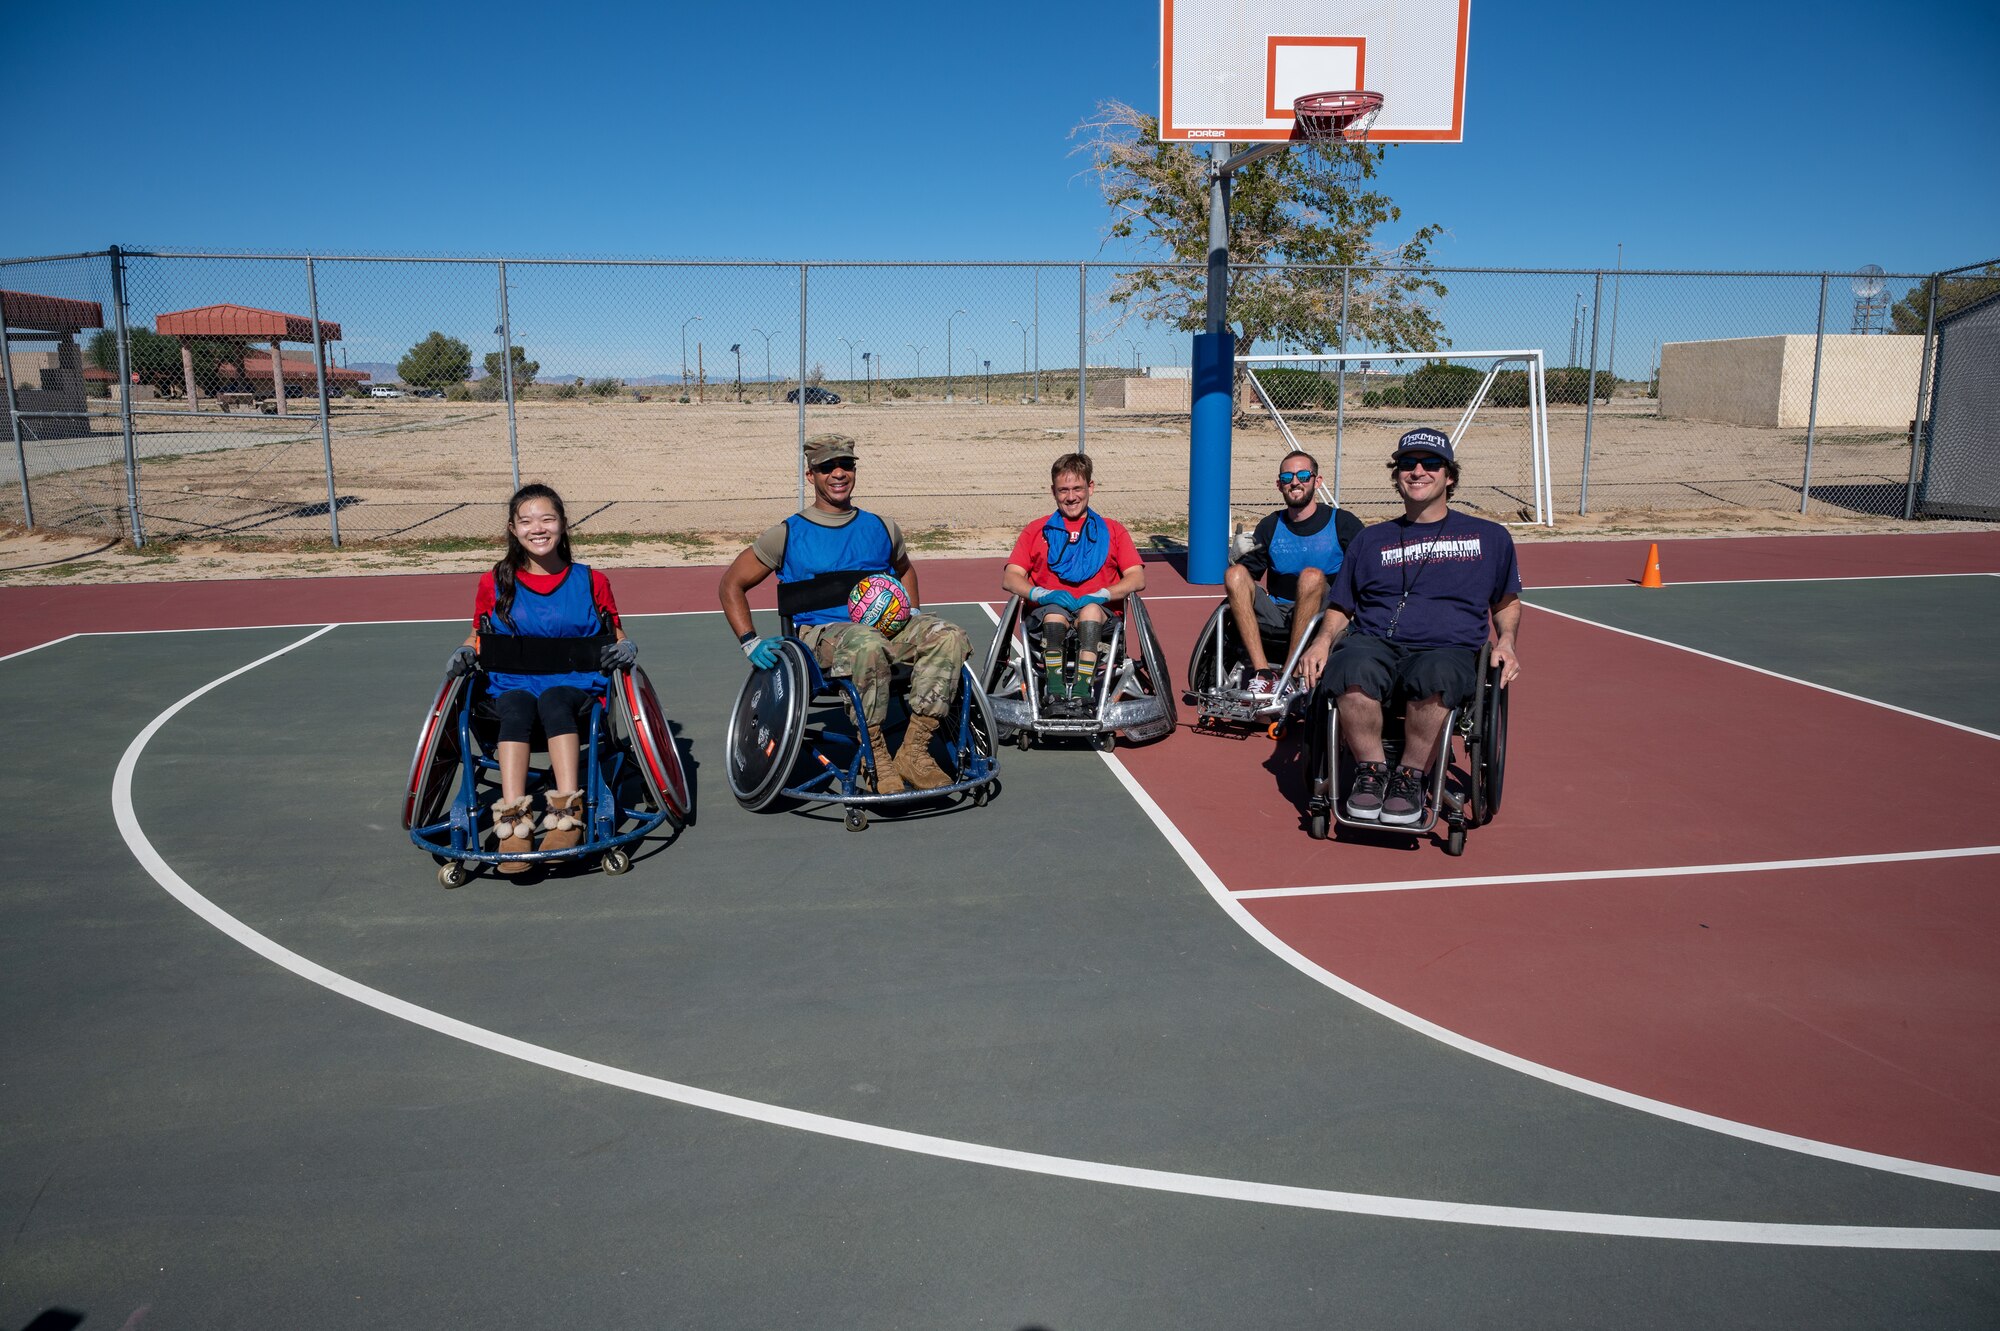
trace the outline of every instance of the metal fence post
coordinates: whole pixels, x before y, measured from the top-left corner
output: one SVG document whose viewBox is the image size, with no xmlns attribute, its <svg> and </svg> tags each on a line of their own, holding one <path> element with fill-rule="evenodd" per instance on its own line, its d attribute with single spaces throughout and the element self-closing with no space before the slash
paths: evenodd
<svg viewBox="0 0 2000 1331">
<path fill-rule="evenodd" d="M 1579 515 L 1587 514 L 1589 473 L 1593 438 L 1595 393 L 1602 282 L 1603 275 L 1600 270 L 1595 276 L 1591 312 L 1590 359 L 1586 398 L 1586 416 L 1580 480 Z"/>
<path fill-rule="evenodd" d="M 1034 356 L 1034 366 L 1032 388 L 1033 405 L 1039 405 L 1039 379 L 1040 375 L 1039 354 L 1039 279 L 1040 269 L 1038 265 L 1033 271 L 1033 298 L 1032 309 Z"/>
<path fill-rule="evenodd" d="M 1821 274 L 1818 296 L 1819 300 L 1805 448 L 1805 456 L 1801 484 L 1800 515 L 1804 515 L 1808 512 L 1815 441 L 1817 409 L 1819 400 L 1825 333 L 1826 307 L 1829 275 Z"/>
<path fill-rule="evenodd" d="M 1086 409 L 1088 388 L 1087 371 L 1087 266 L 1079 262 L 1078 320 L 1078 414 L 1077 453 L 1087 453 L 1086 428 Z"/>
<path fill-rule="evenodd" d="M 807 435 L 807 395 L 805 389 L 805 368 L 807 353 L 807 340 L 809 277 L 809 265 L 802 263 L 799 268 L 799 322 L 800 326 L 796 383 L 798 413 L 797 436 L 797 508 L 802 511 L 806 505 L 806 476 L 805 447 Z"/>
<path fill-rule="evenodd" d="M 124 258 L 120 247 L 112 245 L 108 252 L 111 268 L 124 453 L 125 457 L 128 514 L 134 545 L 142 548 L 145 543 L 140 511 L 129 360 L 129 337 L 127 325 Z"/>
<path fill-rule="evenodd" d="M 19 475 L 26 528 L 32 532 L 34 527 L 32 500 L 19 413 L 15 378 L 11 360 L 4 298 L 0 298 L 0 375 L 4 375 L 7 397 L 6 402 Z"/>
<path fill-rule="evenodd" d="M 326 480 L 330 537 L 335 549 L 341 546 L 339 527 L 337 495 L 330 438 L 330 410 L 325 371 L 325 348 L 317 300 L 315 267 L 312 257 L 307 256 L 305 261 L 309 300 L 309 314 L 312 326 L 320 424 Z"/>
<path fill-rule="evenodd" d="M 502 373 L 508 424 L 510 459 L 514 490 L 518 491 L 521 486 L 514 387 L 512 373 L 512 353 L 511 326 L 507 287 L 507 267 L 504 260 L 498 263 Z"/>
<path fill-rule="evenodd" d="M 1332 492 L 1334 506 L 1338 507 L 1341 497 L 1341 481 L 1344 423 L 1345 380 L 1347 363 L 1344 359 L 1338 362 L 1336 402 L 1336 430 L 1334 444 L 1334 472 Z M 1347 350 L 1347 334 L 1351 273 L 1351 266 L 1343 267 L 1337 350 L 1344 354 Z"/>
<path fill-rule="evenodd" d="M 1910 460 L 1903 517 L 1906 521 L 1914 519 L 1921 460 L 1926 449 L 1928 398 L 1935 347 L 1936 313 L 1939 290 L 1939 277 L 1934 273 L 1928 280 L 1926 324 L 1914 418 L 1912 423 Z"/>
</svg>

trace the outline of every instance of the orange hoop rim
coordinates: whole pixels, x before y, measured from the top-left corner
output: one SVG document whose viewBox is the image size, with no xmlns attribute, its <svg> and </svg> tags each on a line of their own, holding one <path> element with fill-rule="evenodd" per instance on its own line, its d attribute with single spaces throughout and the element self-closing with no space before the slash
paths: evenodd
<svg viewBox="0 0 2000 1331">
<path fill-rule="evenodd" d="M 1327 140 L 1337 135 L 1343 138 L 1354 136 L 1365 139 L 1369 128 L 1386 101 L 1382 93 L 1366 90 L 1345 90 L 1307 94 L 1296 98 L 1293 104 L 1296 119 L 1293 137 L 1308 140 Z"/>
</svg>

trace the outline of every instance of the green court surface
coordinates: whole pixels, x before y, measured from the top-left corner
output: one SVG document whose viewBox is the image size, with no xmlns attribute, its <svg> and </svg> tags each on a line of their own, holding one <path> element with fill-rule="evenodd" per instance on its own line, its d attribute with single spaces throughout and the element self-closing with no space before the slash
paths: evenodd
<svg viewBox="0 0 2000 1331">
<path fill-rule="evenodd" d="M 2000 576 L 1959 576 L 1688 584 L 1644 591 L 1631 587 L 1559 588 L 1529 592 L 1528 603 L 1988 732 L 2000 731 Z M 1532 651 L 1532 616 L 1522 632 L 1524 651 Z"/>
</svg>

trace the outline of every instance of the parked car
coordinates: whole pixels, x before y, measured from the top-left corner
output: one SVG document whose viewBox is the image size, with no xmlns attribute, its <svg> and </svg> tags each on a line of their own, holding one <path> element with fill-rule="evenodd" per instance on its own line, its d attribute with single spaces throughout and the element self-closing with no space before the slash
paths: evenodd
<svg viewBox="0 0 2000 1331">
<path fill-rule="evenodd" d="M 369 390 L 369 397 L 374 398 L 399 398 L 403 396 L 402 390 L 388 385 L 372 385 Z"/>
<path fill-rule="evenodd" d="M 816 385 L 809 385 L 804 388 L 805 402 L 809 405 L 836 405 L 842 401 L 840 395 Z M 789 403 L 798 403 L 801 389 L 789 390 L 785 399 Z"/>
<path fill-rule="evenodd" d="M 444 390 L 437 388 L 420 388 L 412 391 L 411 396 L 422 399 L 444 400 L 446 396 Z"/>
</svg>

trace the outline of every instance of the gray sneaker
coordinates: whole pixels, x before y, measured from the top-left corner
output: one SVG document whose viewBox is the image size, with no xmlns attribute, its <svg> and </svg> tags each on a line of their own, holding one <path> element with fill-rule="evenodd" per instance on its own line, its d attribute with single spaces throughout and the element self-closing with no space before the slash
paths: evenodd
<svg viewBox="0 0 2000 1331">
<path fill-rule="evenodd" d="M 1419 821 L 1423 812 L 1424 794 L 1423 773 L 1418 769 L 1400 765 L 1389 775 L 1386 794 L 1380 807 L 1379 822 L 1393 825 L 1409 825 Z"/>
<path fill-rule="evenodd" d="M 1345 804 L 1347 816 L 1352 819 L 1364 821 L 1378 821 L 1382 817 L 1385 791 L 1389 780 L 1389 769 L 1385 763 L 1363 762 L 1357 764 L 1356 774 Z"/>
</svg>

